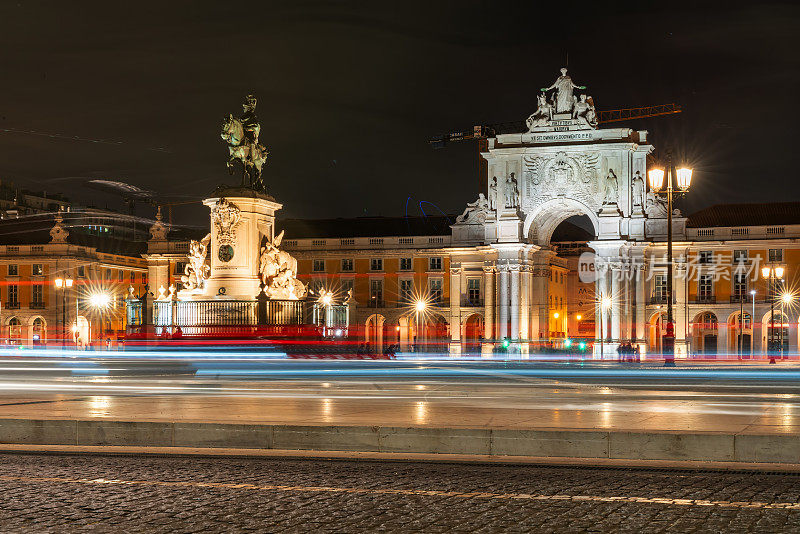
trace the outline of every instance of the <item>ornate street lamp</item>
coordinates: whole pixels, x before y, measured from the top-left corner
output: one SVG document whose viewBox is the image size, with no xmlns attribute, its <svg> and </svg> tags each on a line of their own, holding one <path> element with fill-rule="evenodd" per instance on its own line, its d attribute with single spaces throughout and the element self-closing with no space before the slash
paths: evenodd
<svg viewBox="0 0 800 534">
<path fill-rule="evenodd" d="M 784 272 L 784 268 L 780 266 L 773 266 L 770 264 L 763 267 L 761 271 L 762 278 L 769 281 L 769 286 L 767 292 L 767 297 L 770 301 L 770 323 L 767 332 L 767 349 L 770 356 L 769 364 L 775 364 L 775 357 L 774 326 L 774 302 L 777 297 L 777 292 L 774 281 L 783 279 Z M 783 326 L 783 319 L 781 324 Z M 781 325 L 781 332 L 783 328 Z"/>
<path fill-rule="evenodd" d="M 692 169 L 684 167 L 676 169 L 676 175 L 677 189 L 673 187 L 672 170 L 673 165 L 671 153 L 667 151 L 666 166 L 666 173 L 664 169 L 654 168 L 648 172 L 648 177 L 653 194 L 662 194 L 666 196 L 667 202 L 667 269 L 667 318 L 666 333 L 663 337 L 662 344 L 665 362 L 665 366 L 674 366 L 674 330 L 672 306 L 673 282 L 672 237 L 672 229 L 673 195 L 687 192 L 691 184 L 692 174 Z M 664 186 L 664 179 L 666 174 L 666 186 Z"/>
<path fill-rule="evenodd" d="M 63 278 L 58 277 L 54 281 L 55 287 L 57 291 L 61 291 L 62 295 L 62 318 L 61 325 L 62 349 L 65 349 L 66 333 L 67 329 L 66 328 L 66 290 L 73 286 L 73 280 L 67 277 Z"/>
</svg>

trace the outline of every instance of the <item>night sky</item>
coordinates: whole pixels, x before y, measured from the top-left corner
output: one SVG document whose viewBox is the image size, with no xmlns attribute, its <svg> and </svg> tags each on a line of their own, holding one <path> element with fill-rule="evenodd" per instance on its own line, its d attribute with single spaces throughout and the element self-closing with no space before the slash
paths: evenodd
<svg viewBox="0 0 800 534">
<path fill-rule="evenodd" d="M 464 142 L 433 151 L 427 141 L 432 136 L 484 124 L 523 120 L 535 110 L 537 89 L 551 84 L 566 61 L 575 82 L 587 86 L 599 110 L 677 102 L 685 113 L 619 124 L 648 130 L 658 153 L 668 146 L 695 169 L 695 179 L 684 212 L 721 202 L 799 200 L 797 149 L 800 79 L 797 48 L 800 8 L 789 3 L 680 8 L 668 2 L 584 6 L 574 2 L 519 3 L 519 7 L 498 2 L 216 2 L 102 3 L 21 1 L 0 4 L 0 180 L 26 188 L 66 193 L 73 201 L 120 207 L 119 200 L 84 187 L 91 178 L 119 180 L 155 191 L 162 203 L 203 199 L 218 183 L 238 181 L 226 172 L 227 150 L 219 135 L 222 116 L 241 113 L 242 96 L 253 91 L 257 96 L 262 140 L 271 153 L 264 172 L 269 193 L 284 204 L 283 217 L 390 215 L 419 214 L 419 201 L 431 202 L 447 213 L 460 212 L 478 193 L 475 142 Z M 174 211 L 181 222 L 205 224 L 206 208 L 195 206 Z M 154 210 L 141 205 L 139 213 L 151 217 Z"/>
</svg>

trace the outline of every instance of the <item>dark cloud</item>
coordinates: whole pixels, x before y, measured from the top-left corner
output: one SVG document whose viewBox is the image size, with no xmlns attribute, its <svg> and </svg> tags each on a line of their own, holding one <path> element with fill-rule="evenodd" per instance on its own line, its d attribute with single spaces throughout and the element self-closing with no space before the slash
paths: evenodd
<svg viewBox="0 0 800 534">
<path fill-rule="evenodd" d="M 684 105 L 684 114 L 630 123 L 632 127 L 648 129 L 657 148 L 670 147 L 697 169 L 695 187 L 687 201 L 689 209 L 724 201 L 798 199 L 793 157 L 798 108 L 794 94 L 800 78 L 794 43 L 800 12 L 793 4 L 748 4 L 684 8 L 644 2 L 618 5 L 555 3 L 548 9 L 537 3 L 460 2 L 456 3 L 302 2 L 272 3 L 111 3 L 25 2 L 0 4 L 0 179 L 35 188 L 47 188 L 79 198 L 93 194 L 68 176 L 119 180 L 157 191 L 165 200 L 200 198 L 221 181 L 234 181 L 225 170 L 226 151 L 218 133 L 222 116 L 238 112 L 243 94 L 257 93 L 263 140 L 270 151 L 266 174 L 269 191 L 285 205 L 285 215 L 313 217 L 403 213 L 408 198 L 433 202 L 446 212 L 459 211 L 477 192 L 476 146 L 467 142 L 434 152 L 426 143 L 430 136 L 479 124 L 522 120 L 534 109 L 536 88 L 550 84 L 567 58 L 575 80 L 588 86 L 601 110 L 674 102 Z M 199 221 L 204 207 L 182 213 Z"/>
</svg>

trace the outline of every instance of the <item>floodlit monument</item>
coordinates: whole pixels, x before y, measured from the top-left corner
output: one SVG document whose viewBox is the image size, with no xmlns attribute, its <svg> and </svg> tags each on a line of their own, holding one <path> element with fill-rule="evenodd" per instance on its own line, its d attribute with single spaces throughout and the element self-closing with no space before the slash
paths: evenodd
<svg viewBox="0 0 800 534">
<path fill-rule="evenodd" d="M 267 154 L 265 147 L 259 143 L 260 124 L 255 113 L 257 101 L 253 95 L 248 95 L 243 106 L 244 112 L 239 118 L 229 115 L 223 122 L 221 137 L 226 142 L 230 157 L 226 165 L 232 174 L 236 165 L 241 165 L 242 179 L 240 186 L 220 186 L 202 203 L 210 208 L 210 232 L 203 239 L 189 241 L 184 271 L 180 277 L 182 290 L 167 283 L 169 263 L 165 263 L 159 277 L 158 266 L 152 282 L 159 292 L 153 295 L 152 322 L 154 335 L 173 334 L 180 329 L 181 335 L 247 334 L 247 329 L 268 326 L 302 326 L 310 321 L 311 310 L 306 309 L 307 288 L 297 277 L 297 260 L 280 248 L 282 234 L 275 236 L 275 214 L 283 206 L 265 192 L 262 170 Z M 152 240 L 166 239 L 166 229 L 160 219 L 151 230 Z M 143 299 L 130 299 L 131 312 L 148 304 L 146 294 Z M 146 327 L 148 313 L 139 312 Z M 151 265 L 158 258 L 150 254 Z"/>
<path fill-rule="evenodd" d="M 579 267 L 588 271 L 581 274 L 595 279 L 597 339 L 637 339 L 645 330 L 645 278 L 642 272 L 645 247 L 666 235 L 666 207 L 656 196 L 645 194 L 646 158 L 654 149 L 647 142 L 647 132 L 621 128 L 598 129 L 598 113 L 592 97 L 575 91 L 587 88 L 575 84 L 564 68 L 560 76 L 549 88 L 543 88 L 537 97 L 538 108 L 526 121 L 528 130 L 522 133 L 502 134 L 488 139 L 488 150 L 482 154 L 488 165 L 488 191 L 480 193 L 478 201 L 470 203 L 453 227 L 453 243 L 486 243 L 497 259 L 481 258 L 482 269 L 492 274 L 498 290 L 486 288 L 485 339 L 544 339 L 548 337 L 548 282 L 550 259 L 556 253 L 549 247 L 555 228 L 570 216 L 585 215 L 591 222 L 597 239 L 589 243 L 598 258 L 582 262 Z M 680 240 L 686 220 L 677 215 L 673 220 L 674 235 Z M 475 259 L 465 255 L 460 268 L 474 267 Z M 679 326 L 676 337 L 681 341 L 686 333 Z M 452 259 L 451 274 L 458 270 Z M 617 344 L 610 344 L 606 350 L 614 351 Z M 676 324 L 684 324 L 679 316 Z"/>
</svg>

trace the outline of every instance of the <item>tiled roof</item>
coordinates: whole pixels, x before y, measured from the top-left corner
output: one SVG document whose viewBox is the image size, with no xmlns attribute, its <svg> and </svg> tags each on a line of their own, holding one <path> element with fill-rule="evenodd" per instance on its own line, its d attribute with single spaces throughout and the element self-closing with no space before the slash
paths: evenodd
<svg viewBox="0 0 800 534">
<path fill-rule="evenodd" d="M 277 220 L 277 231 L 285 230 L 285 239 L 332 238 L 410 236 L 426 236 L 451 235 L 450 225 L 455 221 L 455 216 L 431 216 L 429 217 L 361 217 L 346 219 L 342 218 L 332 219 L 282 219 Z"/>
<path fill-rule="evenodd" d="M 708 227 L 757 226 L 787 225 L 800 224 L 800 202 L 781 202 L 779 203 L 758 203 L 724 204 L 715 205 L 696 212 L 688 216 L 687 226 L 695 228 Z"/>
</svg>

